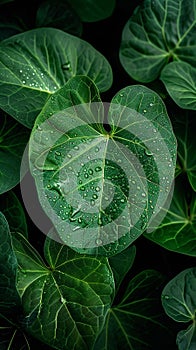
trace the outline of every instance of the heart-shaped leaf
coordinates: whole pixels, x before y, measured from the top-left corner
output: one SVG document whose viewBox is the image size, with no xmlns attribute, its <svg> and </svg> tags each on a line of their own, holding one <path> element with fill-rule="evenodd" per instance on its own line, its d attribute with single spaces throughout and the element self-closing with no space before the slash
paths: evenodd
<svg viewBox="0 0 196 350">
<path fill-rule="evenodd" d="M 0 194 L 10 190 L 18 184 L 20 180 L 20 169 L 21 161 L 24 150 L 29 138 L 29 130 L 22 126 L 1 110 L 0 111 Z"/>
<path fill-rule="evenodd" d="M 162 301 L 163 307 L 168 316 L 174 320 L 178 322 L 188 322 L 192 321 L 192 323 L 187 330 L 179 332 L 177 336 L 177 343 L 179 350 L 195 350 L 196 340 L 195 313 L 196 307 L 196 268 L 190 268 L 183 271 L 176 276 L 167 284 L 163 290 L 162 295 Z"/>
<path fill-rule="evenodd" d="M 13 238 L 15 252 L 19 263 L 19 267 L 17 288 L 22 299 L 25 319 L 22 321 L 31 335 L 56 349 L 87 349 L 91 348 L 104 322 L 107 311 L 110 306 L 114 291 L 114 282 L 112 272 L 106 258 L 99 259 L 94 257 L 80 255 L 69 248 L 58 243 L 48 238 L 45 245 L 45 258 L 49 266 L 47 267 L 37 253 L 29 243 L 22 235 L 18 234 L 18 238 Z"/>
<path fill-rule="evenodd" d="M 161 77 L 160 78 L 164 84 L 169 94 L 176 103 L 180 107 L 185 109 L 196 110 L 196 70 L 190 64 L 183 62 L 173 62 L 166 66 L 164 68 L 161 73 Z"/>
<path fill-rule="evenodd" d="M 96 50 L 88 43 L 76 37 L 57 29 L 51 28 L 41 28 L 33 30 L 27 31 L 21 34 L 16 35 L 3 41 L 0 45 L 0 107 L 26 126 L 32 128 L 35 118 L 43 107 L 49 96 L 59 89 L 72 77 L 76 75 L 87 75 L 95 81 L 100 91 L 105 91 L 111 86 L 112 80 L 112 70 L 107 60 Z"/>
<path fill-rule="evenodd" d="M 4 215 L 0 211 L 0 243 L 1 241 L 0 250 L 0 276 L 1 274 L 0 283 L 0 313 L 5 314 L 13 314 L 20 304 L 19 296 L 16 289 L 16 284 L 17 262 L 16 257 L 12 245 L 11 238 L 8 223 Z"/>
<path fill-rule="evenodd" d="M 159 350 L 163 350 L 170 346 L 173 350 L 175 344 L 173 344 L 171 335 L 169 330 L 166 326 L 166 324 L 162 314 L 160 298 L 160 290 L 162 287 L 164 279 L 162 275 L 158 272 L 153 270 L 145 270 L 140 273 L 131 279 L 124 294 L 119 296 L 118 303 L 113 305 L 108 313 L 103 330 L 98 338 L 94 348 L 94 350 L 116 350 L 120 349 L 125 350 L 138 350 L 157 349 L 157 342 Z"/>
<path fill-rule="evenodd" d="M 157 1 L 151 0 L 144 0 L 140 6 L 136 8 L 133 14 L 125 26 L 123 31 L 120 52 L 120 59 L 123 66 L 127 72 L 132 78 L 141 82 L 149 82 L 158 78 L 164 66 L 172 60 L 181 60 L 189 63 L 195 67 L 195 51 L 196 39 L 195 35 L 196 25 L 196 5 L 195 1 L 189 0 L 161 0 Z"/>
<path fill-rule="evenodd" d="M 162 246 L 167 249 L 180 253 L 185 254 L 192 256 L 196 256 L 196 195 L 192 190 L 189 198 L 186 197 L 188 191 L 184 185 L 184 181 L 180 178 L 176 180 L 173 199 L 164 219 L 158 228 L 154 231 L 150 233 L 144 233 L 145 237 Z"/>
<path fill-rule="evenodd" d="M 35 180 L 40 202 L 43 208 L 53 223 L 62 241 L 68 245 L 82 252 L 93 254 L 113 255 L 123 250 L 148 228 L 152 225 L 154 217 L 158 215 L 161 206 L 165 206 L 171 187 L 174 176 L 176 157 L 176 141 L 164 104 L 158 95 L 146 87 L 138 86 L 127 87 L 119 92 L 113 99 L 108 111 L 108 121 L 111 131 L 107 132 L 104 128 L 104 106 L 101 102 L 92 104 L 98 97 L 92 82 L 87 78 L 78 77 L 71 80 L 49 100 L 37 119 L 31 136 L 29 149 L 30 153 L 31 172 Z M 71 102 L 73 107 L 65 109 Z"/>
<path fill-rule="evenodd" d="M 110 16 L 111 16 L 112 13 L 115 7 L 116 0 L 106 0 L 108 1 L 102 0 L 97 1 L 91 0 L 68 0 L 68 1 L 73 8 L 78 14 L 83 22 L 93 22 L 102 20 Z"/>
</svg>

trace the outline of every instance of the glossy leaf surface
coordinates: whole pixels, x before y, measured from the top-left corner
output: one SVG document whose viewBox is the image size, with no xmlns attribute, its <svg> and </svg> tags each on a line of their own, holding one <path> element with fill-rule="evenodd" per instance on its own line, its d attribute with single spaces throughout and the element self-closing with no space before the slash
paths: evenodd
<svg viewBox="0 0 196 350">
<path fill-rule="evenodd" d="M 177 344 L 179 350 L 195 350 L 196 340 L 195 313 L 196 307 L 196 293 L 195 295 L 196 287 L 196 268 L 190 268 L 183 271 L 176 276 L 167 284 L 163 290 L 162 295 L 162 302 L 165 312 L 173 319 L 178 322 L 188 322 L 192 321 L 192 324 L 185 330 L 179 332 L 177 336 Z"/>
<path fill-rule="evenodd" d="M 100 330 L 102 326 L 114 292 L 114 285 L 112 272 L 105 258 L 100 259 L 80 255 L 67 247 L 61 245 L 53 240 L 47 239 L 45 246 L 45 258 L 49 267 L 46 266 L 39 255 L 22 235 L 18 235 L 18 239 L 14 239 L 14 247 L 20 269 L 18 275 L 18 280 L 17 287 L 22 300 L 25 318 L 23 322 L 29 333 L 38 339 L 57 349 L 87 349 L 92 347 L 97 334 Z"/>
<path fill-rule="evenodd" d="M 196 2 L 191 0 L 161 0 L 157 1 L 151 0 L 144 0 L 140 6 L 136 8 L 133 14 L 125 26 L 123 31 L 120 52 L 120 57 L 121 63 L 129 75 L 134 79 L 141 82 L 149 82 L 154 80 L 159 77 L 164 66 L 172 60 L 179 60 L 187 62 L 195 67 L 196 41 L 195 37 L 196 23 Z"/>
<path fill-rule="evenodd" d="M 108 123 L 111 128 L 111 132 L 107 133 L 103 126 L 104 122 L 104 112 L 102 102 L 92 104 L 99 99 L 96 88 L 90 80 L 77 77 L 69 81 L 61 91 L 56 93 L 49 101 L 37 119 L 32 134 L 30 142 L 30 151 L 31 171 L 35 180 L 41 205 L 53 223 L 62 241 L 75 249 L 92 254 L 114 255 L 126 248 L 138 237 L 153 220 L 153 216 L 157 214 L 168 197 L 174 174 L 176 153 L 176 142 L 165 107 L 159 96 L 149 89 L 141 86 L 128 87 L 118 93 L 113 99 L 109 108 Z M 72 108 L 64 109 L 72 104 Z"/>
<path fill-rule="evenodd" d="M 76 75 L 86 75 L 93 79 L 101 91 L 105 91 L 111 86 L 112 80 L 112 73 L 111 68 L 107 60 L 96 50 L 88 43 L 76 37 L 57 29 L 51 28 L 39 28 L 16 35 L 3 41 L 0 45 L 0 107 L 26 126 L 32 128 L 35 118 L 43 107 L 50 95 L 59 89 L 72 77 Z"/>
<path fill-rule="evenodd" d="M 168 65 L 162 70 L 161 75 L 161 79 L 165 86 L 169 94 L 176 103 L 180 107 L 185 109 L 196 110 L 196 70 L 190 64 L 183 62 L 173 62 Z"/>
</svg>

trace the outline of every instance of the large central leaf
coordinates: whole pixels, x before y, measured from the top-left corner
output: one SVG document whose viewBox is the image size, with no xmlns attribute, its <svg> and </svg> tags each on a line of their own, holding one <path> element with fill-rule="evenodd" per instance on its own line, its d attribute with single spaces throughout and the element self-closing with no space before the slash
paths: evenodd
<svg viewBox="0 0 196 350">
<path fill-rule="evenodd" d="M 196 24 L 196 2 L 192 0 L 161 0 L 157 1 L 151 0 L 144 0 L 141 6 L 137 7 L 129 21 L 127 23 L 123 31 L 120 53 L 120 59 L 123 66 L 131 77 L 141 82 L 149 82 L 154 80 L 159 76 L 161 71 L 166 64 L 173 59 L 185 61 L 195 66 L 195 62 L 196 42 L 195 38 Z"/>
<path fill-rule="evenodd" d="M 159 96 L 147 88 L 140 86 L 127 87 L 116 95 L 109 106 L 108 121 L 111 131 L 104 131 L 104 107 L 102 103 L 90 103 L 99 99 L 96 90 L 89 78 L 76 77 L 69 81 L 64 88 L 53 96 L 37 119 L 32 134 L 30 142 L 30 153 L 31 171 L 36 183 L 40 203 L 55 226 L 62 241 L 72 247 L 80 249 L 95 249 L 104 254 L 113 254 L 120 250 L 124 249 L 138 237 L 150 224 L 159 211 L 160 207 L 164 205 L 170 191 L 175 168 L 176 148 L 176 143 L 167 114 L 165 107 Z M 73 106 L 64 110 L 70 103 L 70 95 Z M 82 103 L 87 101 L 89 97 L 89 103 Z"/>
<path fill-rule="evenodd" d="M 106 258 L 87 257 L 79 254 L 68 248 L 48 238 L 45 245 L 45 258 L 49 267 L 46 266 L 39 255 L 22 235 L 13 238 L 15 252 L 18 261 L 19 267 L 17 288 L 22 299 L 25 319 L 22 321 L 30 334 L 53 347 L 60 350 L 77 349 L 90 349 L 102 327 L 107 311 L 110 306 L 114 291 L 114 284 L 113 275 Z"/>
<path fill-rule="evenodd" d="M 49 28 L 41 28 L 22 33 L 5 40 L 0 45 L 0 107 L 6 111 L 24 125 L 31 128 L 36 117 L 44 105 L 49 96 L 62 87 L 71 77 L 81 74 L 89 76 L 97 85 L 100 91 L 105 91 L 111 86 L 112 80 L 112 73 L 111 68 L 107 60 L 96 50 L 88 43 L 76 37 L 57 29 Z"/>
</svg>

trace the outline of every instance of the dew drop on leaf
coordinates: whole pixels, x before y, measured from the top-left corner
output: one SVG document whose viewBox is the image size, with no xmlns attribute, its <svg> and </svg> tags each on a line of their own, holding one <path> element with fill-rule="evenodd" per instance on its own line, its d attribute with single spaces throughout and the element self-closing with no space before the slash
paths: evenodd
<svg viewBox="0 0 196 350">
<path fill-rule="evenodd" d="M 71 66 L 70 62 L 69 61 L 67 62 L 63 64 L 62 64 L 61 68 L 64 70 L 70 70 Z"/>
<path fill-rule="evenodd" d="M 95 242 L 96 245 L 99 246 L 103 244 L 103 241 L 99 238 L 97 238 Z"/>
<path fill-rule="evenodd" d="M 145 153 L 147 156 L 152 156 L 153 155 L 151 151 L 148 149 L 147 150 L 146 148 Z"/>
</svg>

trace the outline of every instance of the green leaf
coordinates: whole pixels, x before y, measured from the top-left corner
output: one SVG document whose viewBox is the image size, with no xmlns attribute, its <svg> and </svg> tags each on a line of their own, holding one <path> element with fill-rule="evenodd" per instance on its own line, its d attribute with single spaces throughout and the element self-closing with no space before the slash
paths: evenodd
<svg viewBox="0 0 196 350">
<path fill-rule="evenodd" d="M 116 350 L 120 349 L 125 350 L 129 349 L 136 350 L 157 349 L 157 343 L 159 349 L 166 349 L 168 345 L 173 346 L 172 342 L 170 332 L 165 326 L 161 308 L 160 297 L 160 289 L 162 286 L 164 279 L 162 275 L 158 272 L 153 270 L 146 270 L 141 272 L 137 275 L 129 282 L 128 286 L 123 295 L 120 296 L 120 300 L 118 304 L 114 304 L 108 313 L 104 328 L 97 340 L 94 350 Z"/>
<path fill-rule="evenodd" d="M 20 305 L 19 296 L 16 289 L 16 282 L 17 262 L 15 254 L 13 249 L 12 244 L 8 223 L 4 215 L 0 211 L 0 243 L 1 241 L 0 250 L 0 276 L 1 274 L 0 283 L 0 313 L 7 314 L 11 314 L 15 312 L 14 310 Z"/>
<path fill-rule="evenodd" d="M 113 296 L 114 286 L 113 275 L 106 258 L 99 259 L 94 257 L 80 255 L 69 248 L 58 243 L 48 238 L 45 244 L 45 250 L 44 254 L 49 267 L 45 266 L 38 254 L 30 245 L 22 235 L 18 235 L 19 239 L 14 239 L 14 246 L 20 269 L 18 273 L 18 280 L 17 287 L 21 297 L 26 321 L 26 328 L 31 335 L 56 349 L 87 349 L 91 348 L 97 335 L 102 327 Z"/>
<path fill-rule="evenodd" d="M 13 191 L 10 191 L 5 194 L 1 195 L 0 200 L 0 211 L 4 214 L 6 218 L 9 223 L 9 227 L 11 232 L 19 232 L 26 236 L 27 238 L 28 234 L 27 229 L 27 225 L 24 211 L 22 206 L 19 200 Z"/>
<path fill-rule="evenodd" d="M 146 87 L 138 86 L 127 87 L 119 92 L 113 99 L 109 108 L 108 121 L 111 130 L 109 134 L 104 128 L 104 106 L 100 102 L 95 103 L 99 98 L 96 88 L 91 80 L 86 77 L 76 77 L 71 80 L 58 92 L 51 98 L 36 120 L 31 136 L 29 150 L 31 172 L 35 180 L 40 203 L 55 227 L 61 240 L 66 244 L 83 253 L 93 254 L 114 255 L 125 249 L 144 231 L 147 226 L 152 224 L 154 216 L 156 216 L 167 199 L 174 176 L 176 157 L 176 140 L 164 104 L 158 95 Z"/>
<path fill-rule="evenodd" d="M 123 31 L 120 52 L 120 57 L 121 63 L 126 71 L 132 78 L 141 82 L 149 82 L 154 80 L 159 77 L 164 66 L 172 60 L 181 60 L 189 63 L 195 67 L 195 59 L 196 41 L 195 37 L 196 23 L 196 2 L 191 0 L 161 0 L 157 1 L 151 0 L 144 0 L 140 6 L 136 8 L 133 14 L 125 26 Z"/>
<path fill-rule="evenodd" d="M 0 194 L 10 190 L 18 184 L 20 180 L 20 169 L 21 161 L 24 150 L 29 138 L 29 130 L 22 126 L 5 113 L 0 110 Z"/>
<path fill-rule="evenodd" d="M 120 253 L 116 255 L 109 258 L 109 263 L 112 269 L 114 277 L 115 283 L 115 290 L 117 294 L 117 292 L 125 276 L 131 268 L 134 262 L 136 254 L 136 248 L 135 246 L 131 246 L 129 247 Z"/>
<path fill-rule="evenodd" d="M 177 150 L 178 155 L 177 170 L 177 175 L 184 173 L 186 173 L 188 177 L 190 184 L 195 192 L 196 190 L 196 152 L 195 154 L 196 146 L 196 141 L 195 134 L 196 122 L 194 114 L 191 119 L 190 111 L 189 113 L 188 111 L 179 116 L 179 114 L 175 117 L 174 117 L 172 122 L 173 124 L 175 134 L 177 138 L 178 147 Z"/>
<path fill-rule="evenodd" d="M 190 64 L 183 62 L 173 62 L 166 66 L 164 68 L 161 73 L 161 77 L 160 78 L 164 84 L 169 94 L 178 106 L 185 109 L 196 110 L 196 70 Z"/>
<path fill-rule="evenodd" d="M 63 0 L 60 0 L 57 2 L 55 4 L 53 0 L 48 0 L 43 2 L 39 5 L 39 7 L 36 16 L 36 26 L 39 27 L 54 27 L 62 30 L 69 33 L 77 36 L 81 36 L 82 32 L 82 24 L 79 17 L 75 11 L 74 11 L 70 5 Z"/>
<path fill-rule="evenodd" d="M 169 250 L 180 253 L 192 256 L 196 256 L 196 195 L 193 191 L 189 200 L 186 196 L 187 191 L 181 178 L 176 180 L 173 199 L 164 219 L 158 228 L 154 231 L 150 233 L 145 233 L 144 236 L 154 242 Z"/>
<path fill-rule="evenodd" d="M 196 327 L 194 323 L 191 325 L 185 330 L 180 331 L 177 335 L 176 344 L 177 342 L 178 348 L 180 350 L 195 350 L 196 344 Z"/>
<path fill-rule="evenodd" d="M 8 350 L 12 349 L 17 350 L 30 350 L 31 348 L 27 338 L 25 334 L 21 332 L 15 324 L 11 322 L 7 318 L 0 315 L 0 349 L 3 350 Z"/>
<path fill-rule="evenodd" d="M 32 128 L 35 118 L 43 107 L 50 95 L 58 90 L 72 77 L 78 75 L 87 75 L 95 81 L 100 91 L 105 91 L 112 85 L 112 70 L 107 60 L 96 50 L 88 43 L 76 37 L 57 29 L 51 28 L 39 28 L 16 35 L 3 41 L 0 45 L 0 107 L 11 115 L 21 123 L 30 128 Z"/>
<path fill-rule="evenodd" d="M 192 323 L 187 330 L 180 331 L 177 336 L 177 343 L 179 350 L 195 350 L 196 340 L 195 315 L 196 305 L 196 268 L 194 267 L 185 270 L 180 273 L 176 276 L 167 284 L 163 290 L 162 295 L 162 301 L 163 307 L 167 315 L 177 322 L 184 322 L 186 323 L 192 321 Z"/>
<path fill-rule="evenodd" d="M 95 1 L 93 0 L 68 0 L 68 1 L 73 8 L 78 14 L 83 22 L 93 22 L 102 20 L 112 15 L 114 8 L 115 8 L 116 0 L 106 0 L 108 1 L 102 0 Z"/>
</svg>

